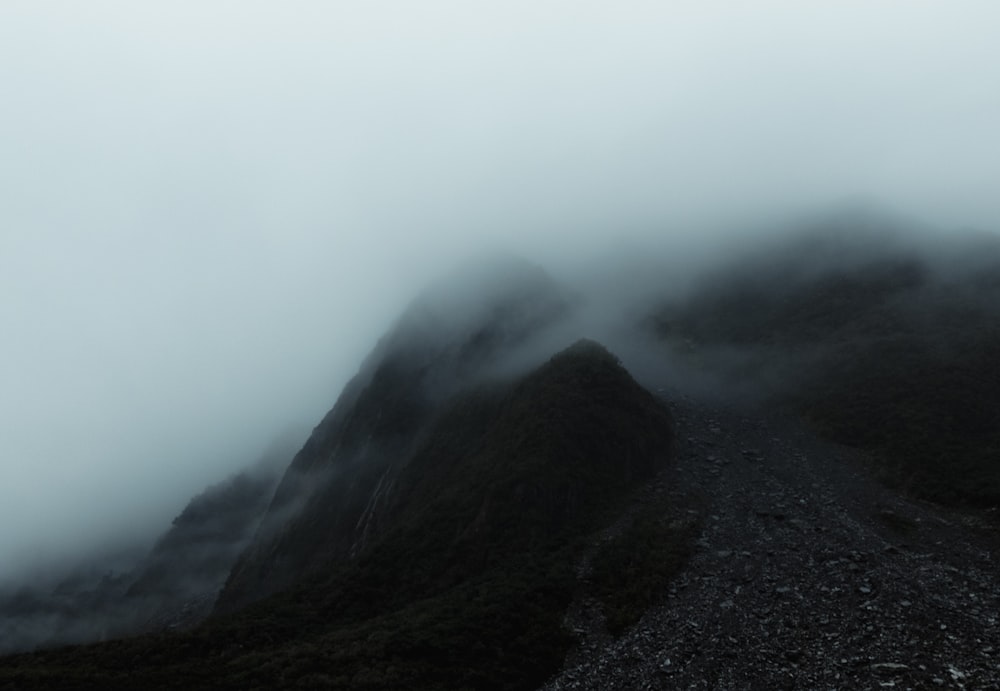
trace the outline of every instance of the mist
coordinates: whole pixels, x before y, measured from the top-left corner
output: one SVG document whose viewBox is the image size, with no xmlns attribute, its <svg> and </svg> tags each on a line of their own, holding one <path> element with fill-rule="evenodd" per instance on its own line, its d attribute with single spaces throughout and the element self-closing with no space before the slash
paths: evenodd
<svg viewBox="0 0 1000 691">
<path fill-rule="evenodd" d="M 0 162 L 0 489 L 0 579 L 110 543 L 153 539 L 193 494 L 249 464 L 289 429 L 308 429 L 319 421 L 378 338 L 424 286 L 472 254 L 498 250 L 526 256 L 558 275 L 600 275 L 607 257 L 648 254 L 645 248 L 706 261 L 753 241 L 772 220 L 849 199 L 870 199 L 941 228 L 998 228 L 1000 164 L 1000 50 L 993 31 L 1000 14 L 992 2 L 846 2 L 819 9 L 800 3 L 754 3 L 752 8 L 689 2 L 583 2 L 131 3 L 6 2 L 0 10 Z"/>
</svg>

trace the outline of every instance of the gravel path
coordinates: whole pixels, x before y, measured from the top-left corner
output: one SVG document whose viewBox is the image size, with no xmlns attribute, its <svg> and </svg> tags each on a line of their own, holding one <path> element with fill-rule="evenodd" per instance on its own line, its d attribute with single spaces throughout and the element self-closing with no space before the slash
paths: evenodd
<svg viewBox="0 0 1000 691">
<path fill-rule="evenodd" d="M 553 691 L 561 689 L 1000 689 L 1000 578 L 997 571 L 997 531 L 984 521 L 902 498 L 867 477 L 855 452 L 822 442 L 793 423 L 697 403 L 671 393 L 678 434 L 677 463 L 640 496 L 637 505 L 657 501 L 668 510 L 693 513 L 691 497 L 700 497 L 698 516 L 704 526 L 694 556 L 663 594 L 662 604 L 648 611 L 639 624 L 615 641 L 604 630 L 598 604 L 589 599 L 575 603 L 566 620 L 582 640 L 561 674 L 543 688 Z M 608 539 L 619 528 L 613 527 L 598 539 Z M 580 573 L 585 580 L 587 564 L 582 562 Z"/>
</svg>

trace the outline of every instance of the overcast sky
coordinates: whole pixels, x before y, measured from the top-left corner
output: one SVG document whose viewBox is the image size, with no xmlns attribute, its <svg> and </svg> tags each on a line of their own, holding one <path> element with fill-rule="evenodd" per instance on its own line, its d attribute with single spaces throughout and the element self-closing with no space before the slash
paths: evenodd
<svg viewBox="0 0 1000 691">
<path fill-rule="evenodd" d="M 574 260 L 629 232 L 690 233 L 696 219 L 798 209 L 860 194 L 940 225 L 996 228 L 1000 213 L 1000 13 L 996 2 L 759 2 L 331 1 L 169 0 L 142 2 L 3 0 L 0 14 L 0 569 L 82 545 L 100 536 L 165 524 L 191 494 L 251 460 L 288 425 L 315 425 L 381 332 L 423 283 L 470 252 L 496 247 L 526 253 L 544 262 Z"/>
</svg>

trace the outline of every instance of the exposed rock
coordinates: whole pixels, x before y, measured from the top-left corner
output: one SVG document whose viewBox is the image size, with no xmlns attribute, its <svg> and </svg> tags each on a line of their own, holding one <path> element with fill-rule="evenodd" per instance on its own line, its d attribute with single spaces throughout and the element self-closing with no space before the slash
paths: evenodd
<svg viewBox="0 0 1000 691">
<path fill-rule="evenodd" d="M 1000 665 L 994 651 L 1000 650 L 1000 579 L 996 567 L 996 531 L 971 529 L 963 514 L 908 500 L 883 487 L 865 473 L 865 459 L 855 451 L 822 442 L 796 424 L 776 416 L 747 417 L 677 396 L 673 405 L 680 447 L 677 467 L 664 472 L 663 480 L 676 500 L 693 493 L 705 498 L 703 530 L 689 565 L 663 593 L 661 604 L 649 610 L 635 628 L 569 658 L 564 673 L 551 680 L 544 689 L 610 689 L 953 688 L 1000 689 Z M 723 471 L 708 461 L 703 439 L 714 437 L 713 457 L 731 454 L 760 460 L 726 466 Z M 919 527 L 902 536 L 883 511 Z"/>
</svg>

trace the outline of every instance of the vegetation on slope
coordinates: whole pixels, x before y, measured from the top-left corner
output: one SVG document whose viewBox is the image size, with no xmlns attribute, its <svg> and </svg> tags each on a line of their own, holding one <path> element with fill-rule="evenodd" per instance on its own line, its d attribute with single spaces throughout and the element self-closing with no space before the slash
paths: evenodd
<svg viewBox="0 0 1000 691">
<path fill-rule="evenodd" d="M 800 254 L 750 261 L 714 274 L 691 299 L 659 309 L 652 321 L 654 331 L 690 363 L 768 387 L 771 396 L 806 416 L 820 432 L 835 440 L 871 450 L 880 461 L 879 470 L 884 479 L 918 495 L 942 502 L 987 505 L 1000 504 L 1000 358 L 1000 246 L 981 242 L 974 251 L 930 254 L 896 248 L 826 263 Z M 836 245 L 834 236 L 823 241 Z"/>
<path fill-rule="evenodd" d="M 275 471 L 261 467 L 240 473 L 210 487 L 192 499 L 148 553 L 106 554 L 92 555 L 50 579 L 38 578 L 10 589 L 0 589 L 0 653 L 80 643 L 172 627 L 189 627 L 208 615 L 214 597 L 236 559 L 252 535 L 277 480 Z"/>
<path fill-rule="evenodd" d="M 84 688 L 175 688 L 182 684 L 203 688 L 482 689 L 532 689 L 557 669 L 571 641 L 561 622 L 575 586 L 573 568 L 583 537 L 601 525 L 636 485 L 649 478 L 666 459 L 672 434 L 669 413 L 599 345 L 582 341 L 517 382 L 461 393 L 441 408 L 397 478 L 380 535 L 355 559 L 335 559 L 293 587 L 231 616 L 217 617 L 195 631 L 8 658 L 0 671 L 0 684 Z"/>
<path fill-rule="evenodd" d="M 566 308 L 560 290 L 543 271 L 522 261 L 506 260 L 499 265 L 477 264 L 474 276 L 457 276 L 420 296 L 383 338 L 295 458 L 279 485 L 257 536 L 235 566 L 219 598 L 217 612 L 230 612 L 289 586 L 335 559 L 360 554 L 386 527 L 385 499 L 398 481 L 403 462 L 413 454 L 439 409 L 449 398 L 482 378 L 483 371 L 558 319 Z"/>
<path fill-rule="evenodd" d="M 607 628 L 612 635 L 618 636 L 631 626 L 637 623 L 647 609 L 662 600 L 668 583 L 684 566 L 694 550 L 694 541 L 701 528 L 697 521 L 684 522 L 670 519 L 662 510 L 646 509 L 633 518 L 623 533 L 606 543 L 594 557 L 590 579 L 592 590 L 602 604 Z"/>
</svg>

